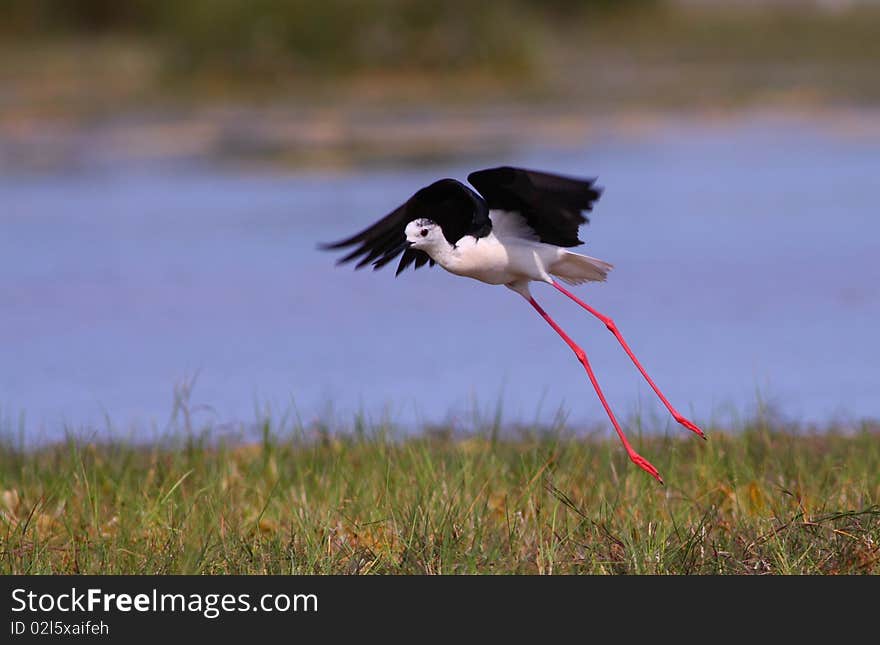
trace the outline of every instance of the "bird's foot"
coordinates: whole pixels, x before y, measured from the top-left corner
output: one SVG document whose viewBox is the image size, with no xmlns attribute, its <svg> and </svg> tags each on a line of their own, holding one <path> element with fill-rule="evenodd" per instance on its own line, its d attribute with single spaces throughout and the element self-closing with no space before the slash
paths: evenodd
<svg viewBox="0 0 880 645">
<path fill-rule="evenodd" d="M 700 437 L 705 440 L 707 440 L 705 433 L 695 424 L 686 418 L 680 415 L 676 415 L 675 419 L 679 424 L 695 433 Z"/>
<path fill-rule="evenodd" d="M 663 480 L 658 471 L 653 465 L 644 458 L 634 452 L 630 454 L 630 459 L 637 465 L 657 480 L 660 484 L 664 484 Z"/>
</svg>

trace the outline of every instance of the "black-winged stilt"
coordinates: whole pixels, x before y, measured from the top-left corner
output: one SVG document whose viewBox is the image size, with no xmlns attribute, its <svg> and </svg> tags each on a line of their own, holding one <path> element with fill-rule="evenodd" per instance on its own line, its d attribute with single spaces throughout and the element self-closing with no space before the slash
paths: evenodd
<svg viewBox="0 0 880 645">
<path fill-rule="evenodd" d="M 340 264 L 358 259 L 357 270 L 369 264 L 378 270 L 402 254 L 396 276 L 412 264 L 416 268 L 437 264 L 453 274 L 472 278 L 489 284 L 506 286 L 527 300 L 574 352 L 583 367 L 631 460 L 662 483 L 658 470 L 632 448 L 605 398 L 585 353 L 545 311 L 530 294 L 529 283 L 535 281 L 550 284 L 605 324 L 677 422 L 705 439 L 703 431 L 674 408 L 642 367 L 611 318 L 600 313 L 567 290 L 553 276 L 573 286 L 588 281 L 604 281 L 612 265 L 601 260 L 572 252 L 569 248 L 583 244 L 578 237 L 578 227 L 589 221 L 582 212 L 590 211 L 602 192 L 593 179 L 580 179 L 511 167 L 500 167 L 472 172 L 467 179 L 480 193 L 453 179 L 442 179 L 418 191 L 404 204 L 360 233 L 335 243 L 323 245 L 324 250 L 357 247 L 339 260 Z"/>
</svg>

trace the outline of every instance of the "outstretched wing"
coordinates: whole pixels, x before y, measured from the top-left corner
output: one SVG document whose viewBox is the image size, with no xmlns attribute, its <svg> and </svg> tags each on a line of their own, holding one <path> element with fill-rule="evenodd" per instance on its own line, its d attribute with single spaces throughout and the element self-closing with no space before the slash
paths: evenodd
<svg viewBox="0 0 880 645">
<path fill-rule="evenodd" d="M 491 221 L 488 216 L 488 207 L 482 198 L 468 187 L 453 179 L 442 179 L 418 191 L 408 201 L 374 224 L 353 236 L 334 243 L 322 245 L 326 251 L 356 246 L 354 250 L 339 260 L 338 265 L 358 259 L 356 270 L 372 263 L 374 270 L 380 269 L 399 255 L 403 253 L 396 276 L 413 263 L 416 270 L 428 262 L 433 267 L 434 261 L 423 251 L 410 248 L 405 238 L 405 229 L 408 223 L 420 219 L 430 219 L 440 226 L 445 238 L 453 245 L 465 235 L 485 236 L 491 229 Z"/>
<path fill-rule="evenodd" d="M 595 179 L 579 179 L 512 167 L 505 166 L 473 172 L 467 178 L 487 201 L 490 209 L 518 212 L 525 218 L 526 222 L 542 242 L 564 247 L 578 246 L 583 243 L 578 237 L 578 227 L 590 220 L 582 213 L 591 211 L 594 203 L 601 194 L 601 188 L 594 186 Z"/>
</svg>

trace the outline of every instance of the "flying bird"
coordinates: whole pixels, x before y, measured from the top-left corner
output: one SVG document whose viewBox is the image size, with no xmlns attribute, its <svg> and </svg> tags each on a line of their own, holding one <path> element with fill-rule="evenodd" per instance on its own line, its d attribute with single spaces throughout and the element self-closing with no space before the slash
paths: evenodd
<svg viewBox="0 0 880 645">
<path fill-rule="evenodd" d="M 571 248 L 581 245 L 578 228 L 589 221 L 584 213 L 592 210 L 602 191 L 592 179 L 581 179 L 514 167 L 504 166 L 472 172 L 467 180 L 479 193 L 455 179 L 441 179 L 419 190 L 404 204 L 361 232 L 337 242 L 321 245 L 326 251 L 356 247 L 337 262 L 343 264 L 357 260 L 356 270 L 371 264 L 376 271 L 400 256 L 396 276 L 412 265 L 413 269 L 438 264 L 450 273 L 494 285 L 503 285 L 522 296 L 571 348 L 582 365 L 602 405 L 631 460 L 662 483 L 658 470 L 631 446 L 606 400 L 586 354 L 546 312 L 530 294 L 530 282 L 548 283 L 605 324 L 677 422 L 705 439 L 703 431 L 674 408 L 649 376 L 624 339 L 614 321 L 573 294 L 556 279 L 573 286 L 592 281 L 604 281 L 612 265 L 602 260 L 573 252 Z"/>
</svg>

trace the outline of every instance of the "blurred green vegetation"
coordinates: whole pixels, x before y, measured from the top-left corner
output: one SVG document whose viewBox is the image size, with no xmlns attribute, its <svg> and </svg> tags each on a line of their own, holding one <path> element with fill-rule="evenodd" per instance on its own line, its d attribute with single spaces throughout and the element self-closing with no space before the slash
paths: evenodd
<svg viewBox="0 0 880 645">
<path fill-rule="evenodd" d="M 317 105 L 381 102 L 383 106 L 414 105 L 549 103 L 617 112 L 628 108 L 695 109 L 768 104 L 801 107 L 833 103 L 867 105 L 880 103 L 880 78 L 875 69 L 880 56 L 880 3 L 765 2 L 678 2 L 671 0 L 511 0 L 507 2 L 384 0 L 53 0 L 6 0 L 0 18 L 0 82 L 9 88 L 3 109 L 20 114 L 102 114 L 167 101 L 209 102 L 218 98 L 252 102 L 288 100 Z"/>
<path fill-rule="evenodd" d="M 461 69 L 466 67 L 521 70 L 529 66 L 540 26 L 597 13 L 614 13 L 657 4 L 656 0 L 550 0 L 516 0 L 509 2 L 474 2 L 455 0 L 437 3 L 413 0 L 135 0 L 123 2 L 111 0 L 7 0 L 5 25 L 0 30 L 6 37 L 135 36 L 162 42 L 167 64 L 175 71 L 188 72 L 206 68 L 220 68 L 228 73 L 269 74 L 290 69 L 328 73 L 364 69 Z"/>
</svg>

